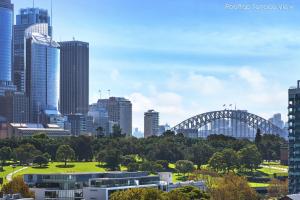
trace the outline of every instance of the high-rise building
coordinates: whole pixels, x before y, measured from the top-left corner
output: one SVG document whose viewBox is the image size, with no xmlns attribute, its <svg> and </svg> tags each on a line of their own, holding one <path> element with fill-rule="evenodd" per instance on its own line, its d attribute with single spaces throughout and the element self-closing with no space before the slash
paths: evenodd
<svg viewBox="0 0 300 200">
<path fill-rule="evenodd" d="M 77 113 L 79 114 L 71 114 L 67 116 L 69 122 L 71 126 L 71 133 L 73 136 L 77 136 L 90 133 L 92 128 L 92 120 L 93 120 L 91 116 L 89 116 L 81 114 Z"/>
<path fill-rule="evenodd" d="M 59 59 L 60 53 L 59 48 L 59 44 L 52 40 L 52 39 L 48 34 L 48 24 L 35 24 L 26 29 L 25 33 L 26 39 L 25 47 L 26 71 L 26 94 L 29 98 L 29 116 L 30 122 L 39 122 L 41 113 L 46 110 L 58 110 L 59 99 L 60 75 L 60 70 Z"/>
<path fill-rule="evenodd" d="M 52 36 L 52 28 L 50 25 L 50 18 L 47 10 L 36 8 L 28 8 L 26 9 L 21 9 L 19 13 L 16 17 L 16 25 L 14 25 L 14 31 L 13 29 L 14 39 L 14 43 L 13 58 L 14 62 L 13 69 L 13 81 L 16 86 L 18 91 L 25 91 L 25 72 L 24 53 L 25 49 L 24 48 L 24 44 L 25 30 L 31 26 L 32 25 L 40 23 L 46 23 L 48 27 L 46 28 L 49 30 L 47 35 Z"/>
<path fill-rule="evenodd" d="M 130 101 L 122 97 L 111 97 L 108 99 L 99 99 L 97 103 L 100 108 L 104 108 L 107 111 L 108 115 L 109 131 L 108 133 L 111 133 L 112 126 L 115 125 L 119 125 L 122 130 L 122 134 L 125 134 L 131 136 L 132 134 L 132 105 Z"/>
<path fill-rule="evenodd" d="M 297 87 L 289 89 L 288 109 L 289 137 L 288 135 L 289 143 L 289 171 L 288 175 L 289 183 L 289 193 L 291 194 L 295 194 L 300 192 L 300 109 L 299 111 L 300 105 L 300 80 L 298 80 L 298 82 Z"/>
<path fill-rule="evenodd" d="M 29 122 L 28 98 L 24 93 L 8 91 L 6 91 L 5 96 L 0 96 L 0 116 L 5 117 L 7 122 L 12 123 L 25 123 Z"/>
<path fill-rule="evenodd" d="M 118 124 L 122 130 L 122 134 L 127 134 L 125 135 L 131 136 L 132 134 L 132 105 L 130 101 L 124 98 L 120 97 L 110 97 L 108 101 L 108 109 L 109 121 L 115 122 L 118 123 Z"/>
<path fill-rule="evenodd" d="M 13 5 L 10 0 L 1 0 L 0 3 L 0 95 L 4 95 L 6 90 L 15 90 L 15 88 L 12 84 L 11 80 L 12 74 L 11 76 L 12 66 L 12 49 L 13 35 L 12 31 L 13 23 Z"/>
<path fill-rule="evenodd" d="M 152 136 L 158 136 L 159 132 L 159 113 L 153 110 L 148 110 L 148 111 L 144 113 L 144 137 L 146 138 Z"/>
<path fill-rule="evenodd" d="M 271 118 L 268 120 L 276 126 L 280 128 L 284 128 L 284 122 L 281 117 L 281 114 L 279 113 L 275 113 L 277 114 L 274 114 L 272 118 Z"/>
<path fill-rule="evenodd" d="M 85 42 L 77 41 L 69 41 L 65 42 L 60 42 L 60 61 L 61 71 L 60 75 L 61 79 L 60 86 L 60 112 L 65 115 L 73 113 L 78 113 L 87 114 L 89 107 L 89 44 Z"/>
</svg>

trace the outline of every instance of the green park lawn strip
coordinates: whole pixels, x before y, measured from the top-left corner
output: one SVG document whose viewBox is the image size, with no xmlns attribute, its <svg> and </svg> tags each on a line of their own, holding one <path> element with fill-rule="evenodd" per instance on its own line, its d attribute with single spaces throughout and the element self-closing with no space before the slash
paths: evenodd
<svg viewBox="0 0 300 200">
<path fill-rule="evenodd" d="M 262 183 L 248 182 L 249 186 L 253 188 L 263 187 L 267 187 L 270 185 L 267 183 Z"/>
<path fill-rule="evenodd" d="M 30 174 L 43 174 L 62 173 L 75 173 L 96 172 L 105 172 L 106 170 L 105 168 L 101 167 L 98 166 L 99 163 L 97 162 L 73 162 L 67 163 L 67 167 L 64 167 L 64 164 L 60 162 L 52 162 L 54 163 L 49 163 L 47 167 L 40 167 L 42 168 L 36 167 L 28 167 L 27 169 L 23 170 L 16 174 L 17 175 Z"/>
<path fill-rule="evenodd" d="M 262 167 L 264 168 L 257 169 L 257 171 L 264 173 L 270 176 L 273 176 L 274 173 L 283 174 L 287 174 L 287 172 L 283 170 L 266 167 Z"/>
<path fill-rule="evenodd" d="M 3 167 L 4 171 L 2 172 L 0 172 L 0 177 L 3 178 L 3 182 L 6 183 L 7 183 L 6 177 L 9 173 L 13 173 L 12 172 L 22 168 L 22 166 L 18 166 L 13 169 L 13 167 L 11 166 L 5 166 Z"/>
</svg>

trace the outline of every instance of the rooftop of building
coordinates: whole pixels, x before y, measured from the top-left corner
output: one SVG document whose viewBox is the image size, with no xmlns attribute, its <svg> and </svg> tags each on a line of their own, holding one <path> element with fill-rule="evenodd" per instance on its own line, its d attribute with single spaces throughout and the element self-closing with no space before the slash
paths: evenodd
<svg viewBox="0 0 300 200">
<path fill-rule="evenodd" d="M 32 34 L 31 32 L 31 37 L 33 42 L 37 44 L 43 45 L 51 47 L 58 48 L 61 46 L 56 42 L 49 36 L 40 34 L 40 33 L 33 32 Z"/>
<path fill-rule="evenodd" d="M 141 172 L 143 171 L 135 172 L 119 171 L 111 171 L 109 172 L 78 172 L 62 173 L 48 173 L 42 174 L 44 173 L 30 174 L 24 174 L 24 176 L 34 175 L 39 176 L 54 176 L 59 175 L 57 176 L 70 175 L 89 175 L 89 174 L 93 175 L 98 174 L 105 175 L 118 175 L 127 174 L 131 175 L 138 174 L 143 175 L 143 177 L 146 177 L 145 174 L 151 175 L 147 172 Z M 97 179 L 96 177 L 95 179 Z"/>
<path fill-rule="evenodd" d="M 1 0 L 0 3 L 0 7 L 9 8 L 9 9 L 13 9 L 13 3 L 12 5 L 11 0 Z"/>
<path fill-rule="evenodd" d="M 33 7 L 29 8 L 29 7 L 27 8 L 22 8 L 19 10 L 19 14 L 25 15 L 30 14 L 47 14 L 48 16 L 48 11 L 47 9 L 37 8 L 39 7 L 31 8 Z"/>
<path fill-rule="evenodd" d="M 58 130 L 59 129 L 63 129 L 56 124 L 45 124 L 45 125 L 37 123 L 10 123 L 10 126 L 14 128 L 24 129 L 37 130 L 45 130 L 54 129 Z"/>
</svg>

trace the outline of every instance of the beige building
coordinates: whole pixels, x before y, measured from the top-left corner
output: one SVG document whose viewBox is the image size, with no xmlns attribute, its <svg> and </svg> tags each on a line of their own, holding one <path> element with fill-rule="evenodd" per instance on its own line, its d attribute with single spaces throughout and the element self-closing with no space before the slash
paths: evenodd
<svg viewBox="0 0 300 200">
<path fill-rule="evenodd" d="M 157 136 L 159 135 L 159 113 L 153 110 L 148 110 L 148 111 L 144 113 L 144 137 Z"/>
</svg>

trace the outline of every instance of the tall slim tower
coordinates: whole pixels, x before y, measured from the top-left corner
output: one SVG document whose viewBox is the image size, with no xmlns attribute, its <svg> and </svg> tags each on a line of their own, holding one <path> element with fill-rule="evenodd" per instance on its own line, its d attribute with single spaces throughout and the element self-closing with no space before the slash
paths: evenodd
<svg viewBox="0 0 300 200">
<path fill-rule="evenodd" d="M 83 114 L 87 114 L 89 107 L 89 44 L 85 42 L 77 41 L 67 41 L 65 42 L 60 42 L 60 60 L 61 70 L 60 77 L 61 81 L 60 86 L 60 109 L 61 113 L 65 115 L 79 113 Z"/>
<path fill-rule="evenodd" d="M 1 0 L 0 3 L 0 95 L 4 95 L 5 91 L 8 90 L 14 89 L 13 84 L 12 86 L 11 82 L 12 57 L 11 55 L 12 53 L 12 41 L 13 37 L 12 33 L 13 21 L 13 5 L 10 0 Z"/>
<path fill-rule="evenodd" d="M 26 29 L 25 33 L 26 39 L 25 47 L 26 69 L 26 94 L 29 98 L 29 111 L 30 113 L 29 118 L 30 122 L 39 122 L 41 112 L 50 113 L 45 111 L 51 110 L 53 112 L 58 111 L 59 96 L 60 72 L 59 58 L 60 54 L 59 48 L 59 44 L 53 41 L 51 37 L 47 35 L 48 31 L 48 24 L 35 24 Z"/>
<path fill-rule="evenodd" d="M 300 80 L 298 80 L 298 82 L 297 87 L 289 89 L 288 117 L 289 119 L 288 123 L 289 125 L 289 137 L 288 135 L 289 141 L 289 171 L 288 175 L 289 183 L 289 193 L 291 194 L 295 194 L 300 192 L 300 125 L 299 127 L 300 121 L 300 109 L 299 111 L 300 103 Z"/>
<path fill-rule="evenodd" d="M 157 136 L 159 135 L 159 113 L 154 111 L 155 110 L 150 110 L 144 113 L 144 137 Z"/>
<path fill-rule="evenodd" d="M 34 8 L 27 8 L 25 9 L 21 9 L 19 13 L 16 17 L 16 25 L 14 25 L 14 46 L 13 57 L 14 61 L 13 70 L 13 81 L 16 86 L 17 86 L 17 90 L 20 91 L 24 92 L 25 90 L 25 74 L 24 51 L 24 44 L 25 30 L 32 25 L 40 23 L 46 23 L 48 27 L 48 35 L 52 37 L 52 28 L 50 24 L 50 16 L 48 15 L 48 11 L 44 9 Z"/>
</svg>

